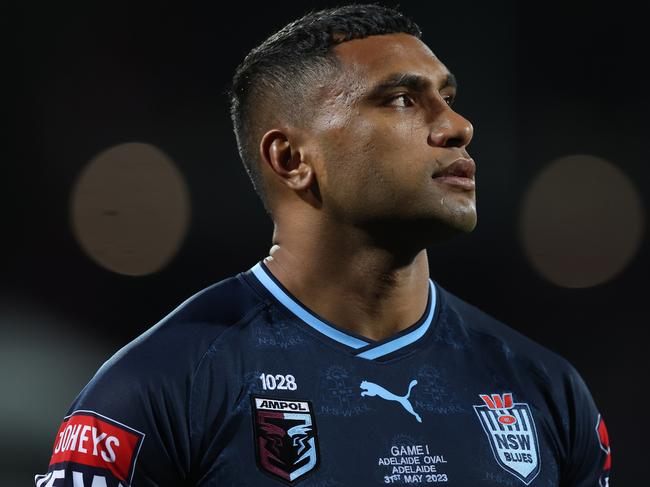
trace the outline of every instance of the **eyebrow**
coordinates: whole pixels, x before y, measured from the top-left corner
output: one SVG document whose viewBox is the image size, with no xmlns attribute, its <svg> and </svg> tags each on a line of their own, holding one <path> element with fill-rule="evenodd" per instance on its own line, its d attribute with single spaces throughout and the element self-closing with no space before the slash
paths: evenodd
<svg viewBox="0 0 650 487">
<path fill-rule="evenodd" d="M 412 73 L 399 73 L 393 73 L 380 80 L 379 82 L 370 88 L 367 97 L 371 98 L 379 96 L 392 89 L 400 87 L 406 87 L 413 91 L 420 92 L 424 91 L 432 85 L 430 79 L 420 75 Z M 439 89 L 441 90 L 448 87 L 458 89 L 458 83 L 454 74 L 450 72 L 447 75 Z"/>
</svg>

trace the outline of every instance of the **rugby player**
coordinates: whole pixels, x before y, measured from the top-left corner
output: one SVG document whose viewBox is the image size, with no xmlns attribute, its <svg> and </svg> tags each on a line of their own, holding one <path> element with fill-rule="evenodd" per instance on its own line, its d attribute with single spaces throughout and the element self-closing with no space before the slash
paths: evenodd
<svg viewBox="0 0 650 487">
<path fill-rule="evenodd" d="M 251 51 L 236 70 L 229 92 L 233 124 L 241 158 L 274 228 L 269 255 L 245 269 L 194 294 L 106 362 L 70 406 L 56 435 L 49 469 L 34 479 L 37 487 L 213 486 L 217 487 L 435 485 L 474 487 L 504 485 L 607 487 L 612 459 L 605 424 L 588 388 L 574 367 L 560 356 L 449 292 L 432 278 L 427 247 L 456 235 L 470 232 L 476 227 L 476 164 L 468 150 L 475 128 L 453 108 L 458 89 L 455 75 L 422 40 L 421 28 L 394 8 L 353 4 L 309 13 L 285 26 Z"/>
</svg>

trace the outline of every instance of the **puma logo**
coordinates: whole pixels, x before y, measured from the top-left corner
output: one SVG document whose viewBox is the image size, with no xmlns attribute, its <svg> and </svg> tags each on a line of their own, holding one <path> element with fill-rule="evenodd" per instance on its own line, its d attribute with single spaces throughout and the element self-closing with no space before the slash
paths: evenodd
<svg viewBox="0 0 650 487">
<path fill-rule="evenodd" d="M 417 380 L 413 379 L 410 383 L 406 395 L 402 396 L 397 396 L 383 387 L 377 384 L 364 380 L 360 383 L 360 388 L 365 390 L 361 391 L 361 396 L 379 396 L 386 400 L 399 402 L 409 413 L 414 415 L 418 422 L 422 422 L 421 418 L 414 410 L 408 399 L 412 388 L 417 384 Z"/>
</svg>

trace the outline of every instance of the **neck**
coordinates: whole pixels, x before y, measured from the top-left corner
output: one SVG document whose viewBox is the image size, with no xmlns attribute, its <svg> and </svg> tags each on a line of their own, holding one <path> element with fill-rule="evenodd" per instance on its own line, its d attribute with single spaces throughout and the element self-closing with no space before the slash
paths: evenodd
<svg viewBox="0 0 650 487">
<path fill-rule="evenodd" d="M 424 313 L 427 303 L 429 291 L 429 270 L 426 249 L 401 253 L 378 245 L 376 240 L 358 229 L 335 227 L 328 225 L 311 225 L 307 228 L 294 219 L 289 231 L 277 224 L 273 236 L 273 246 L 264 262 L 274 276 L 302 303 L 316 313 L 339 327 L 356 333 L 372 340 L 379 340 L 397 333 L 416 322 Z"/>
</svg>

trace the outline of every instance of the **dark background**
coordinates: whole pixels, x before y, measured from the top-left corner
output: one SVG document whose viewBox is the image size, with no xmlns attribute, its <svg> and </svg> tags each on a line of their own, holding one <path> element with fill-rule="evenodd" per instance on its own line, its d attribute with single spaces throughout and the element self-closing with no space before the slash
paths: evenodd
<svg viewBox="0 0 650 487">
<path fill-rule="evenodd" d="M 7 4 L 2 8 L 5 27 L 10 34 L 8 61 L 16 64 L 4 76 L 14 87 L 7 98 L 10 123 L 4 150 L 4 260 L 1 274 L 0 351 L 1 485 L 32 485 L 34 473 L 45 473 L 56 430 L 73 397 L 113 352 L 154 324 L 186 298 L 210 284 L 252 266 L 269 251 L 272 228 L 239 161 L 223 91 L 243 55 L 277 29 L 314 7 L 333 6 L 339 2 L 270 2 L 265 4 L 121 5 L 110 2 L 79 6 Z M 528 261 L 517 233 L 517 217 L 527 185 L 549 161 L 568 154 L 588 153 L 610 160 L 634 182 L 647 209 L 648 158 L 641 146 L 646 142 L 648 100 L 645 72 L 647 40 L 643 33 L 642 16 L 629 0 L 600 7 L 588 2 L 543 2 L 535 9 L 513 2 L 404 2 L 400 9 L 422 26 L 423 39 L 460 80 L 459 98 L 454 108 L 472 121 L 476 132 L 469 148 L 477 164 L 480 182 L 477 186 L 478 225 L 474 232 L 430 248 L 431 276 L 450 291 L 569 359 L 585 378 L 609 428 L 613 454 L 613 486 L 644 484 L 648 437 L 646 349 L 648 250 L 646 234 L 632 260 L 611 280 L 578 290 L 557 286 L 543 278 Z M 97 153 L 114 145 L 132 141 L 156 145 L 175 161 L 191 192 L 191 223 L 183 245 L 160 272 L 138 277 L 110 272 L 86 256 L 73 236 L 68 209 L 71 188 L 79 172 Z"/>
</svg>

